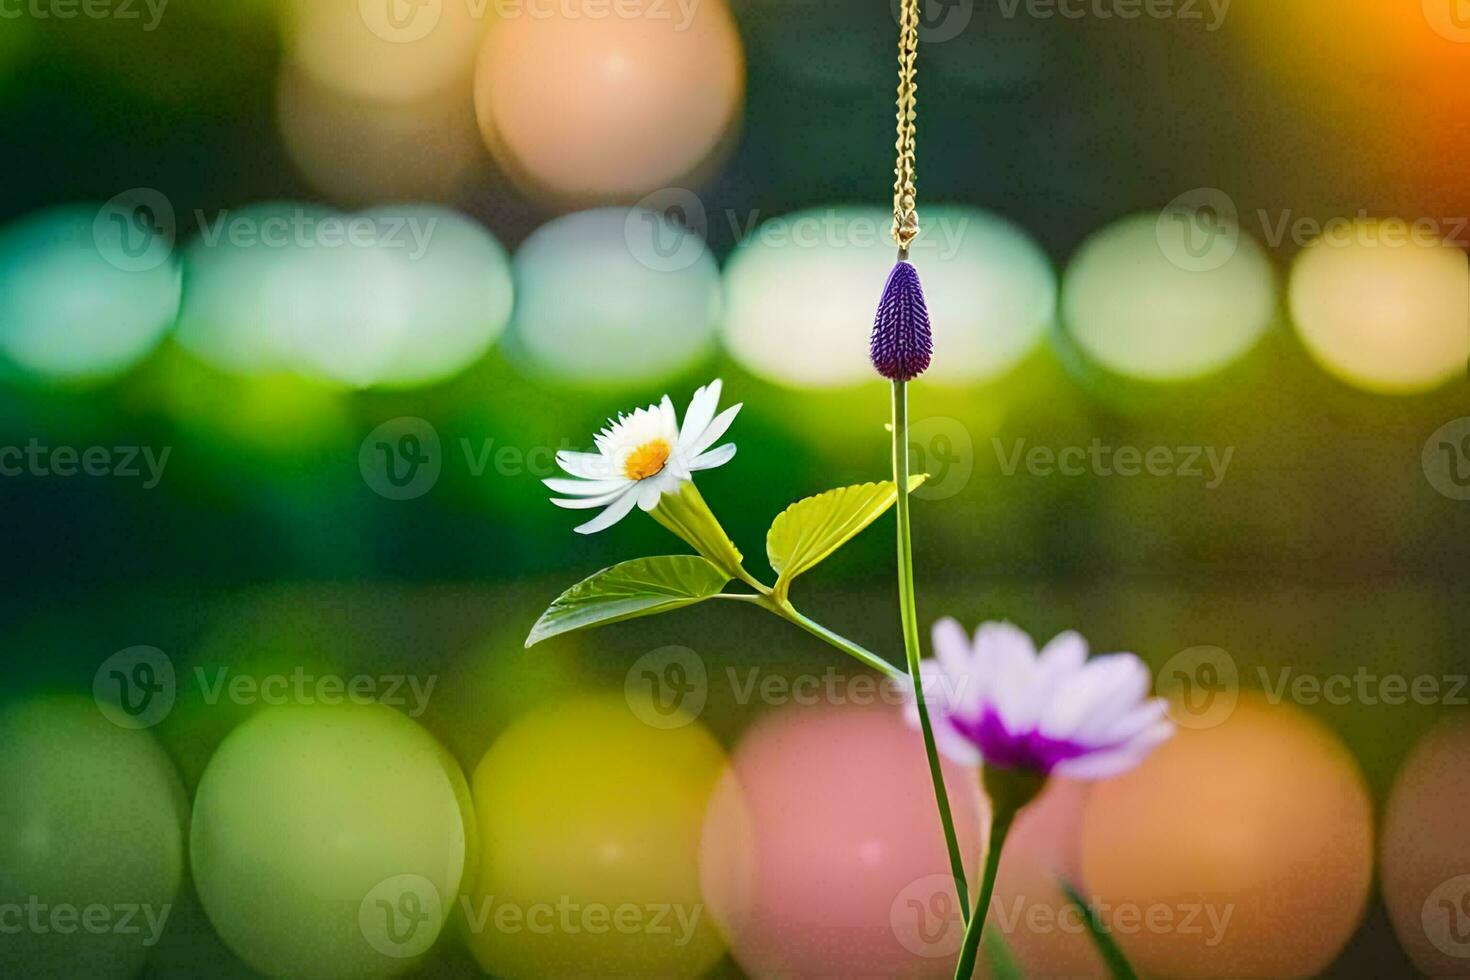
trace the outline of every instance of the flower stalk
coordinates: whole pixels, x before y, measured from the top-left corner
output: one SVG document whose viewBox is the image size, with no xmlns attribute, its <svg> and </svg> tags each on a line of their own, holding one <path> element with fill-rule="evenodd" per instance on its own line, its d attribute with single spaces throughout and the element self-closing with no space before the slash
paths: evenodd
<svg viewBox="0 0 1470 980">
<path fill-rule="evenodd" d="M 945 838 L 955 889 L 964 920 L 969 923 L 969 898 L 964 866 L 928 708 L 920 669 L 921 655 L 916 606 L 910 512 L 907 382 L 896 379 L 893 383 L 893 422 L 892 426 L 894 483 L 898 489 L 897 506 L 898 537 L 897 542 L 898 581 L 901 620 L 908 673 L 913 687 L 936 803 Z"/>
<path fill-rule="evenodd" d="M 1004 845 L 1018 815 L 1042 790 L 1046 779 L 1044 775 L 1026 770 L 1011 770 L 986 768 L 982 772 L 982 781 L 993 813 L 986 856 L 976 908 L 968 922 L 955 975 L 956 980 L 968 980 L 974 975 L 988 910 L 992 897 Z"/>
</svg>

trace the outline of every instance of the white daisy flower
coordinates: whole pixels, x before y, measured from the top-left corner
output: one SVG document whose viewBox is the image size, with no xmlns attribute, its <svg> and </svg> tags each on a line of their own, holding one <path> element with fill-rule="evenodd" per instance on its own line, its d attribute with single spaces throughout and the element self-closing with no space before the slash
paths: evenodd
<svg viewBox="0 0 1470 980">
<path fill-rule="evenodd" d="M 595 437 L 596 453 L 558 452 L 556 461 L 573 479 L 545 479 L 545 486 L 564 497 L 551 498 L 555 505 L 569 509 L 606 508 L 595 519 L 576 528 L 578 533 L 591 534 L 602 531 L 624 518 L 636 506 L 651 513 L 665 494 L 677 493 L 695 472 L 719 467 L 735 456 L 736 448 L 733 443 L 710 449 L 725 433 L 742 407 L 739 403 L 716 416 L 722 382 L 718 379 L 694 393 L 681 428 L 670 398 L 665 394 L 660 404 L 638 409 L 629 415 L 620 415 Z"/>
<path fill-rule="evenodd" d="M 1106 779 L 1131 769 L 1174 733 L 1163 699 L 1147 697 L 1152 681 L 1147 667 L 1135 654 L 1119 653 L 1088 659 L 1088 643 L 1075 632 L 1062 633 L 1038 653 L 1030 636 L 1010 623 L 984 623 L 972 640 L 956 620 L 945 618 L 934 625 L 933 642 L 936 659 L 922 661 L 921 675 L 939 749 L 957 763 L 1064 776 L 1085 780 Z M 910 723 L 917 724 L 917 707 L 909 703 Z"/>
</svg>

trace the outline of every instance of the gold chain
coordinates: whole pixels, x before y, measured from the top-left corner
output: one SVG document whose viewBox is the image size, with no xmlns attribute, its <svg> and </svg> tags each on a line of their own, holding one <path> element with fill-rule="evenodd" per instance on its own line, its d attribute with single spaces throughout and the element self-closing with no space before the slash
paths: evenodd
<svg viewBox="0 0 1470 980">
<path fill-rule="evenodd" d="M 906 255 L 910 245 L 919 233 L 915 180 L 916 154 L 916 118 L 917 88 L 915 79 L 919 40 L 920 0 L 901 0 L 899 55 L 899 80 L 897 100 L 897 164 L 895 169 L 893 238 L 902 255 Z"/>
</svg>

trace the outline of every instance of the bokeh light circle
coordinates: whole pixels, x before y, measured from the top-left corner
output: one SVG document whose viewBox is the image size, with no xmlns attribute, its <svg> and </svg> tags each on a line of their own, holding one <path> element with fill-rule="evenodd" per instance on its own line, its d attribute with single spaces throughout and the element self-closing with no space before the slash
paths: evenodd
<svg viewBox="0 0 1470 980">
<path fill-rule="evenodd" d="M 466 77 L 472 69 L 484 26 L 495 9 L 492 5 L 453 0 L 288 0 L 283 10 L 284 27 L 290 59 L 330 88 L 382 103 L 411 103 L 422 100 Z"/>
<path fill-rule="evenodd" d="M 475 770 L 473 788 L 483 850 L 475 888 L 462 923 L 470 948 L 484 971 L 497 976 L 701 976 L 721 958 L 724 947 L 700 896 L 696 865 L 702 816 L 725 761 L 719 745 L 704 727 L 695 721 L 674 730 L 645 726 L 620 694 L 573 694 L 557 703 L 525 714 L 498 738 Z"/>
<path fill-rule="evenodd" d="M 936 355 L 925 381 L 941 384 L 962 385 L 993 380 L 1006 374 L 1041 344 L 1055 323 L 1057 304 L 1057 277 L 1047 256 L 1023 230 L 1003 218 L 978 209 L 946 206 L 921 211 L 921 233 L 911 249 L 911 259 L 920 273 L 930 312 Z"/>
<path fill-rule="evenodd" d="M 632 200 L 705 169 L 741 112 L 744 84 L 744 56 L 739 34 L 724 0 L 685 5 L 648 0 L 629 0 L 611 5 L 593 0 L 565 0 L 555 5 L 529 3 L 498 19 L 486 36 L 476 72 L 476 108 L 485 141 L 505 170 L 529 192 L 572 206 Z"/>
<path fill-rule="evenodd" d="M 802 211 L 766 220 L 741 242 L 724 270 L 727 309 L 724 324 L 724 342 L 732 356 L 751 372 L 773 382 L 795 388 L 839 388 L 877 378 L 868 360 L 869 335 L 880 296 L 896 253 L 889 237 L 892 213 L 877 207 L 837 207 Z"/>
<path fill-rule="evenodd" d="M 117 727 L 105 719 L 95 702 L 80 697 L 52 695 L 10 704 L 0 711 L 0 888 L 0 904 L 26 915 L 34 904 L 43 928 L 15 930 L 9 920 L 0 949 L 0 974 L 17 977 L 127 977 L 137 974 L 168 922 L 184 878 L 184 836 L 189 807 L 178 773 L 150 732 Z M 110 927 L 98 932 L 81 926 L 100 907 Z M 68 932 L 46 927 L 69 907 L 74 928 Z M 121 931 L 119 907 L 133 906 L 129 921 L 136 931 Z"/>
<path fill-rule="evenodd" d="M 875 378 L 868 360 L 869 334 L 881 291 L 894 262 L 895 249 L 889 236 L 891 213 L 878 207 L 840 207 L 802 211 L 764 221 L 741 243 L 724 270 L 728 307 L 724 339 L 733 356 L 751 371 L 778 383 L 795 388 L 838 388 Z M 1023 231 L 999 216 L 974 208 L 941 205 L 921 212 L 921 234 L 911 247 L 911 259 L 920 274 L 930 310 L 936 354 L 925 380 L 942 385 L 966 385 L 993 380 L 1008 372 L 1041 344 L 1056 319 L 1056 277 L 1046 256 Z"/>
<path fill-rule="evenodd" d="M 39 212 L 20 219 L 0 231 L 0 354 L 21 371 L 46 380 L 67 382 L 101 380 L 124 373 L 146 358 L 175 321 L 180 301 L 180 273 L 173 256 L 172 210 L 160 193 L 144 190 L 122 195 L 101 206 L 71 206 Z"/>
<path fill-rule="evenodd" d="M 286 151 L 298 171 L 315 188 L 339 205 L 356 206 L 405 201 L 452 201 L 489 166 L 476 124 L 468 80 L 409 103 L 383 104 L 339 92 L 302 70 L 290 68 L 282 72 L 277 87 L 277 119 Z"/>
<path fill-rule="evenodd" d="M 1064 273 L 1061 305 L 1062 319 L 1069 338 L 1091 359 L 1117 375 L 1150 382 L 1176 382 L 1196 379 L 1228 367 L 1249 352 L 1276 317 L 1275 275 L 1267 257 L 1255 240 L 1215 209 L 1198 207 L 1130 216 L 1095 233 L 1084 242 Z"/>
<path fill-rule="evenodd" d="M 184 250 L 182 263 L 186 283 L 174 338 L 178 344 L 209 365 L 231 374 L 254 375 L 284 370 L 289 364 L 290 326 L 295 298 L 286 281 L 290 265 L 297 260 L 307 233 L 333 212 L 325 208 L 301 203 L 268 202 L 210 216 Z"/>
<path fill-rule="evenodd" d="M 730 939 L 736 961 L 751 976 L 949 976 L 963 931 L 920 737 L 892 706 L 789 708 L 760 718 L 744 735 L 708 811 L 702 844 L 701 873 L 706 901 Z M 975 773 L 945 764 L 962 854 L 974 858 L 980 854 L 982 801 Z"/>
<path fill-rule="evenodd" d="M 387 977 L 409 968 L 436 938 L 456 904 L 465 869 L 475 851 L 469 790 L 457 764 L 425 730 L 390 708 L 375 704 L 314 704 L 272 708 L 254 716 L 224 740 L 198 785 L 190 847 L 194 880 L 208 917 L 224 941 L 255 970 L 272 976 Z"/>
<path fill-rule="evenodd" d="M 1464 372 L 1470 359 L 1470 262 L 1463 250 L 1440 241 L 1437 233 L 1406 221 L 1370 220 L 1340 223 L 1310 245 L 1297 259 L 1289 281 L 1291 318 L 1299 338 L 1325 370 L 1352 385 L 1374 392 L 1407 394 L 1432 390 Z"/>
<path fill-rule="evenodd" d="M 1449 719 L 1432 729 L 1414 748 L 1397 775 L 1386 809 L 1382 846 L 1382 887 L 1389 914 L 1401 943 L 1418 969 L 1428 976 L 1462 976 L 1470 965 L 1470 939 L 1465 928 L 1470 922 L 1470 827 L 1465 818 L 1470 809 L 1470 725 L 1463 719 Z"/>
<path fill-rule="evenodd" d="M 482 356 L 508 324 L 513 305 L 513 282 L 508 254 L 491 233 L 479 223 L 451 209 L 426 205 L 381 207 L 362 213 L 392 237 L 403 237 L 403 248 L 395 248 L 395 257 L 408 268 L 405 284 L 410 323 L 395 351 L 378 372 L 375 381 L 381 386 L 404 387 L 435 383 L 461 371 Z"/>
<path fill-rule="evenodd" d="M 1113 935 L 1141 973 L 1168 977 L 1316 976 L 1338 956 L 1356 929 L 1367 907 L 1373 860 L 1373 807 L 1364 778 L 1348 751 L 1329 730 L 1297 708 L 1253 695 L 1241 698 L 1233 714 L 1214 729 L 1181 729 L 1135 771 L 1095 786 L 1084 815 L 1081 846 L 1087 896 L 1109 907 L 1118 924 Z M 1187 914 L 1199 928 L 1181 927 Z M 1122 929 L 1124 914 L 1133 924 Z"/>
<path fill-rule="evenodd" d="M 566 215 L 539 228 L 519 249 L 513 262 L 516 299 L 513 321 L 513 347 L 532 368 L 563 381 L 592 386 L 634 386 L 660 381 L 687 369 L 710 352 L 722 305 L 720 277 L 715 261 L 699 238 L 656 212 L 611 208 Z M 682 253 L 694 249 L 694 261 L 664 268 L 650 256 Z"/>
</svg>

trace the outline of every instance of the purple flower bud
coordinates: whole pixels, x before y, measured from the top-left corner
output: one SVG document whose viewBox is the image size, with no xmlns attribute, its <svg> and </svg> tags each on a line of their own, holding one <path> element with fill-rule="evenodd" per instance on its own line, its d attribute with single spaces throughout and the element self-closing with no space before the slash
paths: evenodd
<svg viewBox="0 0 1470 980">
<path fill-rule="evenodd" d="M 879 306 L 871 339 L 870 355 L 873 365 L 880 374 L 893 381 L 907 381 L 915 379 L 930 367 L 933 344 L 929 317 L 919 276 L 911 264 L 902 260 L 895 266 L 888 279 Z"/>
</svg>

